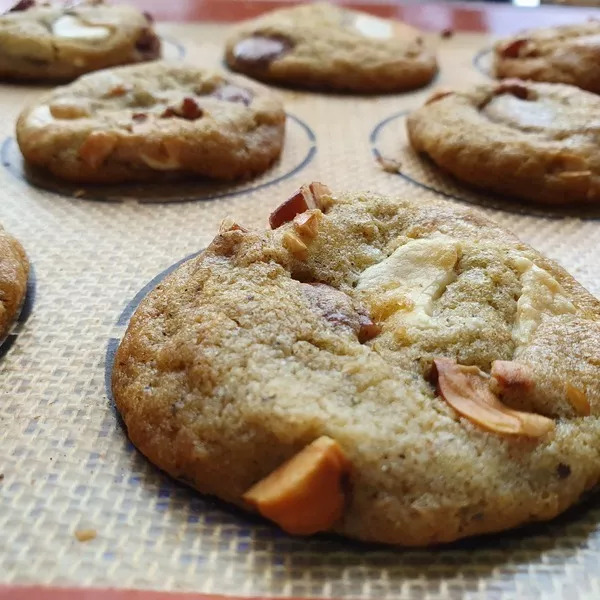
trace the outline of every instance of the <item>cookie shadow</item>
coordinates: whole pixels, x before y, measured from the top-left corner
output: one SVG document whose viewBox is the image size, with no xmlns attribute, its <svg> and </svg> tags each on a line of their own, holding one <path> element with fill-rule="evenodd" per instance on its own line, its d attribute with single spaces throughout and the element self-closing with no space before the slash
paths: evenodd
<svg viewBox="0 0 600 600">
<path fill-rule="evenodd" d="M 117 203 L 132 201 L 144 204 L 177 203 L 216 200 L 251 193 L 279 183 L 294 176 L 312 162 L 317 150 L 315 134 L 307 124 L 296 116 L 287 114 L 286 139 L 281 156 L 263 173 L 251 179 L 234 182 L 221 182 L 192 176 L 182 180 L 172 175 L 164 174 L 160 180 L 144 183 L 110 184 L 103 185 L 75 183 L 60 180 L 43 169 L 28 164 L 24 159 L 14 138 L 7 137 L 0 148 L 0 156 L 4 167 L 16 178 L 36 188 L 64 197 L 84 200 Z"/>
</svg>

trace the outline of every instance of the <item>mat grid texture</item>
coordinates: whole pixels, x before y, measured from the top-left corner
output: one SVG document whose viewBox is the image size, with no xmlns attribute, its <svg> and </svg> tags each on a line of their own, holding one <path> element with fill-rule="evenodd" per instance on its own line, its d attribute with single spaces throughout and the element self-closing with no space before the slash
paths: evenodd
<svg viewBox="0 0 600 600">
<path fill-rule="evenodd" d="M 379 141 L 379 151 L 404 162 L 403 169 L 415 180 L 384 172 L 374 158 L 371 137 L 376 126 L 391 116 L 420 105 L 432 89 L 400 95 L 368 98 L 280 91 L 289 112 L 310 128 L 315 140 L 291 135 L 282 162 L 261 179 L 262 188 L 213 200 L 169 203 L 140 203 L 128 196 L 118 203 L 79 199 L 33 187 L 20 177 L 18 162 L 0 169 L 0 222 L 23 242 L 36 271 L 37 291 L 33 312 L 0 362 L 0 487 L 0 583 L 124 587 L 228 594 L 389 600 L 496 599 L 536 598 L 569 600 L 600 599 L 600 500 L 592 499 L 552 523 L 432 550 L 400 550 L 350 543 L 337 538 L 293 539 L 264 522 L 201 496 L 163 475 L 130 446 L 105 388 L 105 361 L 110 344 L 124 333 L 117 320 L 141 288 L 169 266 L 209 244 L 221 220 L 229 214 L 246 227 L 264 228 L 270 211 L 305 181 L 320 180 L 336 189 L 363 189 L 424 199 L 438 194 L 428 189 L 441 181 L 417 181 L 425 173 L 403 146 L 401 119 L 391 121 Z M 563 265 L 593 293 L 600 296 L 600 221 L 572 216 L 553 218 L 487 207 L 484 212 Z M 459 35 L 439 42 L 441 72 L 433 86 L 459 86 L 486 79 L 471 63 L 476 53 L 491 43 L 483 36 Z M 187 61 L 220 66 L 224 26 L 164 26 L 163 33 L 185 45 Z M 20 109 L 44 89 L 3 84 L 0 97 L 2 141 L 14 136 L 13 123 Z M 482 199 L 454 185 L 452 194 L 474 205 Z M 97 537 L 83 544 L 73 535 L 78 529 L 95 529 Z M 316 150 L 299 170 L 292 169 L 313 146 Z M 276 183 L 269 182 L 288 171 L 292 172 Z"/>
</svg>

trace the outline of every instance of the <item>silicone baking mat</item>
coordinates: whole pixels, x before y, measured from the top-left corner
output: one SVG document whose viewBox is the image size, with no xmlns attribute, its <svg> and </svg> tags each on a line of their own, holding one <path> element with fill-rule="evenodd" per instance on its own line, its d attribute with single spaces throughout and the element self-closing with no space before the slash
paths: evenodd
<svg viewBox="0 0 600 600">
<path fill-rule="evenodd" d="M 2 150 L 0 222 L 23 242 L 35 268 L 37 289 L 29 318 L 16 329 L 10 346 L 0 360 L 0 584 L 137 589 L 245 596 L 363 599 L 596 599 L 600 597 L 600 501 L 593 498 L 551 523 L 435 549 L 405 550 L 353 543 L 329 536 L 301 539 L 289 537 L 267 523 L 191 491 L 154 468 L 128 442 L 106 387 L 113 350 L 135 305 L 171 266 L 209 244 L 224 216 L 231 215 L 244 226 L 265 227 L 270 211 L 305 181 L 320 180 L 335 189 L 363 189 L 423 199 L 433 196 L 478 208 L 563 265 L 596 295 L 600 294 L 600 223 L 591 215 L 545 213 L 542 209 L 526 209 L 471 191 L 441 175 L 405 148 L 403 114 L 421 104 L 434 86 L 466 86 L 487 77 L 473 63 L 476 54 L 491 44 L 486 36 L 461 34 L 445 39 L 432 35 L 439 47 L 440 74 L 431 88 L 395 96 L 353 97 L 280 90 L 289 115 L 286 149 L 280 163 L 259 179 L 236 186 L 181 185 L 162 189 L 137 187 L 103 188 L 65 186 L 24 170 L 14 139 L 13 123 L 22 106 L 44 90 L 39 87 L 2 85 L 0 97 Z M 201 25 L 162 26 L 162 32 L 185 50 L 184 61 L 219 66 L 225 26 Z M 41 588 L 29 598 L 46 597 Z M 18 598 L 14 590 L 5 597 Z"/>
</svg>

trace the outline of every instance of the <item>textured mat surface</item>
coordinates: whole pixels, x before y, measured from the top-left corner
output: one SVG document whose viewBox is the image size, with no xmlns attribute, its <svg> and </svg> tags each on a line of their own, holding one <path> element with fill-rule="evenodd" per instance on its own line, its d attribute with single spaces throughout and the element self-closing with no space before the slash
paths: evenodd
<svg viewBox="0 0 600 600">
<path fill-rule="evenodd" d="M 215 191 L 208 187 L 113 190 L 86 188 L 83 195 L 100 201 L 72 197 L 77 191 L 44 179 L 26 179 L 14 140 L 13 123 L 21 107 L 44 88 L 4 85 L 0 94 L 2 151 L 0 222 L 23 242 L 35 267 L 37 290 L 31 315 L 15 329 L 13 340 L 0 362 L 0 583 L 105 586 L 246 595 L 409 600 L 541 598 L 571 600 L 600 598 L 600 501 L 593 498 L 553 523 L 433 550 L 406 551 L 348 543 L 337 538 L 293 539 L 262 522 L 198 495 L 163 475 L 130 446 L 105 388 L 106 362 L 145 286 L 174 263 L 208 245 L 225 215 L 251 227 L 265 227 L 270 211 L 303 182 L 319 179 L 335 189 L 368 189 L 420 198 L 443 194 L 447 201 L 474 205 L 565 266 L 596 295 L 600 295 L 600 223 L 592 215 L 548 214 L 471 192 L 419 160 L 404 145 L 403 114 L 423 101 L 430 90 L 385 97 L 362 98 L 280 91 L 290 115 L 286 148 L 281 162 L 261 178 L 247 185 Z M 434 86 L 466 85 L 486 78 L 472 63 L 477 52 L 491 44 L 488 38 L 458 35 L 439 41 L 441 72 Z M 218 66 L 224 27 L 206 26 L 163 26 L 164 35 L 185 47 L 185 60 Z M 376 160 L 374 153 L 400 162 L 402 175 L 387 173 Z M 80 543 L 73 533 L 85 529 L 95 529 L 96 538 Z"/>
</svg>

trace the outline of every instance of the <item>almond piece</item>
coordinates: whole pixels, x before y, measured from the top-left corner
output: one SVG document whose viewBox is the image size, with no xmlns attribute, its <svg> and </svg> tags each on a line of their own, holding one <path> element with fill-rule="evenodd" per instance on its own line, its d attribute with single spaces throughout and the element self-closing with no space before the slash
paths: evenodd
<svg viewBox="0 0 600 600">
<path fill-rule="evenodd" d="M 535 387 L 535 383 L 531 369 L 525 365 L 514 361 L 505 361 L 497 360 L 492 363 L 491 375 L 496 381 L 501 391 L 509 391 L 530 392 Z"/>
<path fill-rule="evenodd" d="M 505 58 L 518 58 L 520 54 L 521 49 L 528 43 L 528 39 L 521 38 L 508 43 L 500 49 L 500 54 Z"/>
<path fill-rule="evenodd" d="M 79 150 L 79 155 L 86 164 L 93 169 L 97 169 L 103 163 L 113 150 L 117 144 L 117 134 L 105 131 L 94 131 L 89 134 Z"/>
<path fill-rule="evenodd" d="M 294 217 L 294 228 L 300 236 L 313 239 L 317 236 L 319 224 L 322 214 L 318 208 L 313 210 L 306 211 Z"/>
<path fill-rule="evenodd" d="M 288 199 L 277 207 L 271 214 L 269 218 L 269 222 L 271 229 L 276 229 L 285 223 L 293 220 L 295 216 L 304 212 L 310 208 L 314 208 L 314 200 L 312 194 L 307 186 L 303 186 L 298 190 Z"/>
<path fill-rule="evenodd" d="M 571 384 L 567 382 L 566 391 L 567 399 L 575 411 L 580 416 L 589 416 L 591 413 L 591 408 L 588 400 L 584 392 L 583 392 Z"/>
<path fill-rule="evenodd" d="M 282 242 L 285 248 L 299 260 L 306 260 L 307 256 L 307 247 L 301 239 L 295 234 L 289 231 L 284 233 L 282 238 Z"/>
<path fill-rule="evenodd" d="M 460 414 L 482 428 L 495 433 L 510 435 L 521 435 L 529 437 L 540 437 L 554 429 L 554 422 L 550 419 L 540 415 L 514 410 L 507 407 L 496 397 L 490 389 L 488 380 L 480 369 L 474 366 L 466 366 L 457 364 L 454 360 L 446 358 L 434 359 L 435 373 L 441 397 Z"/>
<path fill-rule="evenodd" d="M 376 337 L 381 331 L 381 327 L 372 321 L 370 317 L 366 314 L 359 314 L 359 321 L 360 327 L 358 333 L 358 339 L 360 343 L 364 343 Z"/>
<path fill-rule="evenodd" d="M 253 486 L 242 496 L 244 500 L 254 507 L 265 517 L 275 522 L 288 533 L 298 535 L 308 535 L 329 529 L 343 514 L 345 499 L 341 478 L 350 471 L 350 465 L 338 443 L 328 436 L 322 436 L 310 444 L 263 479 Z"/>
</svg>

